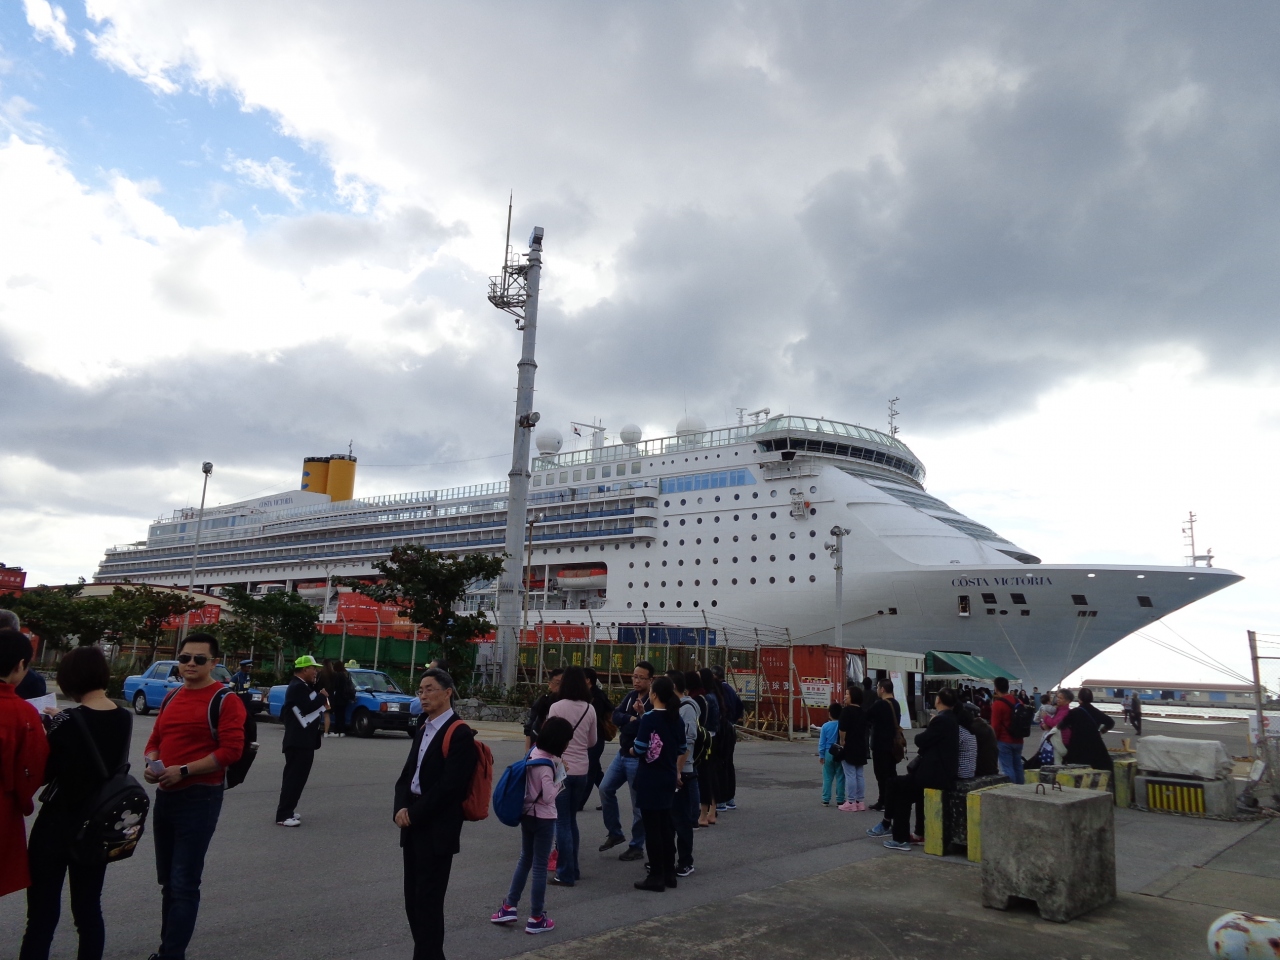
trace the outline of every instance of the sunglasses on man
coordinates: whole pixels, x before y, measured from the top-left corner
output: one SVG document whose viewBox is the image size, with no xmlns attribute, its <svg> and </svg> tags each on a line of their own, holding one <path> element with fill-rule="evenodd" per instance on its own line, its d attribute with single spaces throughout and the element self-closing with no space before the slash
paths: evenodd
<svg viewBox="0 0 1280 960">
<path fill-rule="evenodd" d="M 177 659 L 180 664 L 187 664 L 193 662 L 198 666 L 205 666 L 211 658 L 207 655 L 199 654 L 188 654 L 184 653 L 178 655 Z"/>
</svg>

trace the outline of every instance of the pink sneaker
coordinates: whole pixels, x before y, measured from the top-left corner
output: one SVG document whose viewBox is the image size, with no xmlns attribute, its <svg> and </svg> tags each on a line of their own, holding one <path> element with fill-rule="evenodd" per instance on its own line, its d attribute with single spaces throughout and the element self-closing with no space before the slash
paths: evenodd
<svg viewBox="0 0 1280 960">
<path fill-rule="evenodd" d="M 864 812 L 868 809 L 864 801 L 856 801 L 855 812 Z"/>
<path fill-rule="evenodd" d="M 499 910 L 491 916 L 491 923 L 498 924 L 512 923 L 518 921 L 518 913 L 516 908 L 510 907 L 504 900 Z"/>
<path fill-rule="evenodd" d="M 848 801 L 838 806 L 838 810 L 846 812 L 854 812 L 857 808 L 853 801 Z"/>
</svg>

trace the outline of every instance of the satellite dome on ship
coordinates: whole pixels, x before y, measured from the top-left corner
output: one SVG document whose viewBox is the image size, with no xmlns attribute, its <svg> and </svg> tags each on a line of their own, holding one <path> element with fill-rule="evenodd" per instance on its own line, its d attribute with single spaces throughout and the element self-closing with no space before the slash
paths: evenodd
<svg viewBox="0 0 1280 960">
<path fill-rule="evenodd" d="M 697 416 L 687 414 L 677 423 L 676 434 L 679 437 L 688 437 L 707 432 L 707 426 L 704 420 Z"/>
<path fill-rule="evenodd" d="M 535 438 L 535 444 L 540 456 L 553 456 L 559 452 L 563 444 L 562 434 L 554 428 L 548 427 L 539 431 Z"/>
</svg>

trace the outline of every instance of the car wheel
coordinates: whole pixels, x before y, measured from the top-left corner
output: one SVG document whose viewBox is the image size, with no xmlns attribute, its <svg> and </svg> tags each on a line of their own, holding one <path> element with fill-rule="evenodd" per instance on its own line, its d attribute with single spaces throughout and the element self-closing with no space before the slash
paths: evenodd
<svg viewBox="0 0 1280 960">
<path fill-rule="evenodd" d="M 352 731 L 357 737 L 366 738 L 372 737 L 374 731 L 374 727 L 371 715 L 367 709 L 361 708 L 355 712 L 352 721 Z"/>
<path fill-rule="evenodd" d="M 141 716 L 145 716 L 149 714 L 150 710 L 146 698 L 145 692 L 140 690 L 135 693 L 132 703 L 135 713 Z"/>
</svg>

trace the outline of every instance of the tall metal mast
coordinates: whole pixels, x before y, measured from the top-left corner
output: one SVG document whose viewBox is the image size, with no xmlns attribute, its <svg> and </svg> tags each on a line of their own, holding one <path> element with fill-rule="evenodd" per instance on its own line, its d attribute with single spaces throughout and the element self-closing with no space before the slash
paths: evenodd
<svg viewBox="0 0 1280 960">
<path fill-rule="evenodd" d="M 502 672 L 502 685 L 509 689 L 516 684 L 518 660 L 518 629 L 521 613 L 521 604 L 518 593 L 523 579 L 524 547 L 529 479 L 530 435 L 540 415 L 532 410 L 536 364 L 534 357 L 543 229 L 535 226 L 529 239 L 529 252 L 522 256 L 513 254 L 510 244 L 512 206 L 509 200 L 507 239 L 501 275 L 490 278 L 488 299 L 496 307 L 515 317 L 517 329 L 523 331 L 522 350 L 518 371 L 512 465 L 509 474 L 509 490 L 505 536 L 505 560 L 497 591 L 497 650 Z"/>
</svg>

